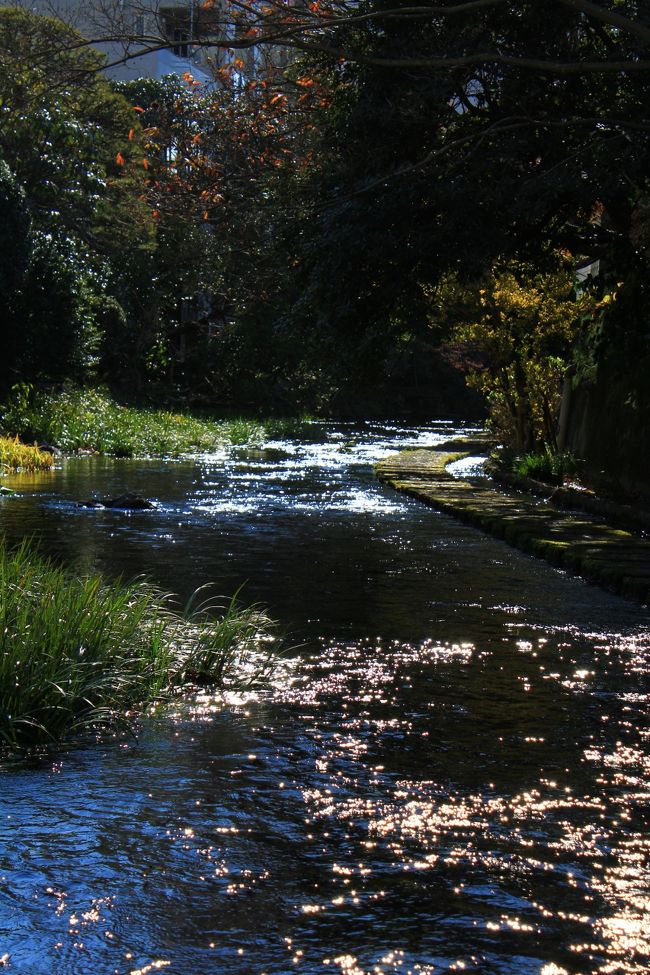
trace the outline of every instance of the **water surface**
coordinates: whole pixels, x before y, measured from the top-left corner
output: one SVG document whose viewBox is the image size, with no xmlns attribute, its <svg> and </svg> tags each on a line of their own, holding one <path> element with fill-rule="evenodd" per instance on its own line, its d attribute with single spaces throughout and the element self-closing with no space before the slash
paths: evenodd
<svg viewBox="0 0 650 975">
<path fill-rule="evenodd" d="M 35 534 L 45 550 L 81 570 L 99 569 L 108 576 L 144 574 L 183 597 L 208 580 L 227 595 L 244 583 L 245 599 L 264 602 L 302 646 L 291 669 L 266 695 L 224 707 L 208 699 L 144 727 L 137 740 L 73 749 L 54 760 L 4 769 L 0 805 L 0 953 L 20 975 L 103 975 L 163 970 L 178 975 L 340 972 L 356 975 L 461 971 L 515 975 L 647 972 L 650 957 L 648 668 L 650 620 L 646 610 L 532 559 L 380 485 L 372 478 L 371 462 L 401 446 L 435 445 L 452 431 L 448 423 L 408 429 L 400 425 L 314 426 L 308 439 L 171 463 L 75 459 L 51 474 L 22 482 L 21 495 L 0 505 L 0 529 L 9 540 Z M 79 509 L 78 499 L 137 490 L 157 502 L 153 513 Z"/>
</svg>

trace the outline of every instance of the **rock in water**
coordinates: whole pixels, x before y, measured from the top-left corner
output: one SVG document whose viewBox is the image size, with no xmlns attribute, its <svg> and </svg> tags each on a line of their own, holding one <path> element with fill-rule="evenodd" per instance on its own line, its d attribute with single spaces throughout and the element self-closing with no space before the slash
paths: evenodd
<svg viewBox="0 0 650 975">
<path fill-rule="evenodd" d="M 104 499 L 103 503 L 106 507 L 125 510 L 149 510 L 155 507 L 153 503 L 146 499 L 136 494 L 129 492 L 110 499 Z"/>
<path fill-rule="evenodd" d="M 122 510 L 150 510 L 155 508 L 154 504 L 148 500 L 134 493 L 129 492 L 112 498 L 105 498 L 100 501 L 92 499 L 78 502 L 78 507 L 97 508 L 101 507 Z"/>
</svg>

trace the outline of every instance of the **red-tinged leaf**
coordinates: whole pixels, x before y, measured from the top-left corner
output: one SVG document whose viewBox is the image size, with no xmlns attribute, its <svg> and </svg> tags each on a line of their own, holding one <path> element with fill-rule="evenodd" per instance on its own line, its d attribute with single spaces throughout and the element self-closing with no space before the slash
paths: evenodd
<svg viewBox="0 0 650 975">
<path fill-rule="evenodd" d="M 118 166 L 124 166 L 125 164 L 125 159 L 121 152 L 116 153 L 116 158 L 115 160 Z"/>
<path fill-rule="evenodd" d="M 158 219 L 160 215 L 159 210 L 155 209 L 152 211 L 152 215 L 153 219 Z"/>
<path fill-rule="evenodd" d="M 183 80 L 187 82 L 187 83 L 191 83 L 194 82 L 194 78 L 192 74 L 189 72 L 185 72 L 182 76 Z"/>
<path fill-rule="evenodd" d="M 129 141 L 133 142 L 135 131 L 132 127 L 129 131 L 128 136 Z"/>
<path fill-rule="evenodd" d="M 202 137 L 200 133 L 197 133 L 192 139 L 192 143 L 195 144 L 199 143 L 201 141 Z"/>
<path fill-rule="evenodd" d="M 315 85 L 315 81 L 312 79 L 307 77 L 304 77 L 297 79 L 297 85 L 304 87 L 312 87 Z"/>
<path fill-rule="evenodd" d="M 144 169 L 147 170 L 148 170 L 149 166 L 149 162 L 147 158 L 143 158 L 142 163 Z"/>
<path fill-rule="evenodd" d="M 208 211 L 204 211 L 203 214 L 203 220 L 205 221 L 209 220 L 209 213 Z"/>
<path fill-rule="evenodd" d="M 140 113 L 144 113 L 145 109 L 140 106 L 135 105 L 137 106 L 132 106 L 133 110 L 136 112 Z"/>
<path fill-rule="evenodd" d="M 271 98 L 270 101 L 270 105 L 272 105 L 284 100 L 285 100 L 285 96 L 281 94 L 277 94 Z"/>
</svg>

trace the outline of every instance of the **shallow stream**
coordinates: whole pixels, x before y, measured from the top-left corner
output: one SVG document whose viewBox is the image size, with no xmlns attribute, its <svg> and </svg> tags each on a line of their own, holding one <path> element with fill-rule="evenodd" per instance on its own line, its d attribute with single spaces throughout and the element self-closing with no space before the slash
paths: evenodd
<svg viewBox="0 0 650 975">
<path fill-rule="evenodd" d="M 17 975 L 105 975 L 164 971 L 174 975 L 284 975 L 479 972 L 488 975 L 614 975 L 647 972 L 650 966 L 650 616 L 646 610 L 555 569 L 378 484 L 371 463 L 400 447 L 435 445 L 454 431 L 448 423 L 419 428 L 368 423 L 360 426 L 313 424 L 310 438 L 182 461 L 69 460 L 53 473 L 14 481 L 20 495 L 0 502 L 0 530 L 9 541 L 36 535 L 44 549 L 77 568 L 130 577 L 142 573 L 183 597 L 210 580 L 219 592 L 266 604 L 300 646 L 282 680 L 267 693 L 223 707 L 209 700 L 145 725 L 137 739 L 71 749 L 55 759 L 5 768 L 0 774 L 0 962 Z M 156 500 L 157 510 L 131 513 L 77 508 L 79 499 L 135 491 Z"/>
</svg>

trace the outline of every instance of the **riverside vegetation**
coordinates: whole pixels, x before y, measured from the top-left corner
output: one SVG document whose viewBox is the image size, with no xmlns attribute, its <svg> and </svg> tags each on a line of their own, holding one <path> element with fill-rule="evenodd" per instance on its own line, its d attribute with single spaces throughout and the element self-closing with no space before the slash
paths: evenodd
<svg viewBox="0 0 650 975">
<path fill-rule="evenodd" d="M 198 592 L 183 611 L 174 610 L 171 599 L 144 581 L 107 583 L 97 575 L 79 579 L 24 544 L 12 554 L 0 547 L 0 746 L 19 751 L 56 744 L 85 732 L 113 731 L 131 727 L 134 717 L 157 701 L 166 700 L 191 686 L 245 686 L 269 676 L 275 657 L 274 623 L 259 606 L 242 607 L 237 594 L 228 601 L 200 599 Z M 70 389 L 56 395 L 18 386 L 2 410 L 2 427 L 12 435 L 0 438 L 0 462 L 5 469 L 32 471 L 52 467 L 52 453 L 21 443 L 17 437 L 54 444 L 66 453 L 81 449 L 116 456 L 170 456 L 240 444 L 258 444 L 287 426 L 283 421 L 262 422 L 248 419 L 209 420 L 157 410 L 138 409 L 117 404 L 105 391 Z"/>
<path fill-rule="evenodd" d="M 41 450 L 35 446 L 30 446 L 20 442 L 17 436 L 12 437 L 0 436 L 0 471 L 15 471 L 22 470 L 27 471 L 48 470 L 53 466 L 53 458 L 51 453 Z"/>
<path fill-rule="evenodd" d="M 225 445 L 244 445 L 259 446 L 267 439 L 299 428 L 305 419 L 281 420 L 260 420 L 240 417 L 225 419 L 202 418 L 158 409 L 140 408 L 119 404 L 106 391 L 95 389 L 68 389 L 58 393 L 38 391 L 28 384 L 15 386 L 7 402 L 0 409 L 0 429 L 25 441 L 51 444 L 65 453 L 86 451 L 119 457 L 147 456 L 168 457 L 213 450 Z"/>
<path fill-rule="evenodd" d="M 274 623 L 259 606 L 240 607 L 236 594 L 231 600 L 203 599 L 200 590 L 182 612 L 175 609 L 170 598 L 143 581 L 106 583 L 97 575 L 80 579 L 22 544 L 14 553 L 0 548 L 0 743 L 2 750 L 21 751 L 54 745 L 77 735 L 131 729 L 135 718 L 152 705 L 196 687 L 243 689 L 269 677 L 278 654 Z"/>
</svg>

